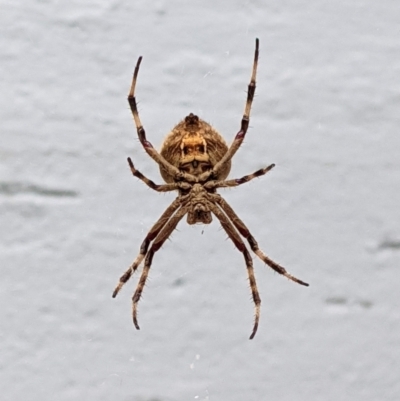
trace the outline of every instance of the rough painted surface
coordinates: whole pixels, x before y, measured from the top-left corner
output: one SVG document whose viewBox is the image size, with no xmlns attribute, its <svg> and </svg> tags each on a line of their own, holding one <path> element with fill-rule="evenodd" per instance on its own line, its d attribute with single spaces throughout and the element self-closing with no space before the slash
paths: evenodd
<svg viewBox="0 0 400 401">
<path fill-rule="evenodd" d="M 121 400 L 125 401 L 244 400 L 400 400 L 400 311 L 399 307 L 400 219 L 400 134 L 399 27 L 400 9 L 395 1 L 247 1 L 73 1 L 67 2 L 2 0 L 0 18 L 0 119 L 1 123 L 0 176 L 1 354 L 0 367 L 2 400 Z M 126 98 L 137 56 L 144 56 L 137 89 L 141 117 L 151 142 L 159 147 L 170 128 L 191 111 L 213 124 L 229 142 L 238 131 L 250 75 L 255 36 L 260 38 L 261 50 L 257 89 L 248 136 L 234 160 L 231 178 L 239 177 L 274 162 L 278 165 L 269 175 L 233 190 L 221 191 L 249 227 L 265 252 L 312 286 L 306 289 L 282 278 L 255 259 L 255 268 L 262 299 L 261 322 L 256 338 L 249 342 L 253 312 L 243 259 L 218 225 L 189 227 L 184 222 L 155 257 L 149 283 L 139 306 L 140 332 L 134 330 L 130 316 L 130 300 L 138 275 L 112 300 L 111 294 L 117 280 L 136 255 L 146 231 L 174 197 L 155 193 L 131 176 L 125 158 L 130 155 L 138 169 L 159 183 L 158 168 L 139 146 Z"/>
</svg>

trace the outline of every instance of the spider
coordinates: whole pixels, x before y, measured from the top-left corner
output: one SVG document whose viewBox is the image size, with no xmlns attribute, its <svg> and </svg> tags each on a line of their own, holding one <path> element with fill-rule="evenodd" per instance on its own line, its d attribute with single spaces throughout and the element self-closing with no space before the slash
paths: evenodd
<svg viewBox="0 0 400 401">
<path fill-rule="evenodd" d="M 250 112 L 256 87 L 256 78 L 259 50 L 259 40 L 256 38 L 254 59 L 251 79 L 248 88 L 246 105 L 239 130 L 229 148 L 219 133 L 208 123 L 191 113 L 172 129 L 166 138 L 159 153 L 147 139 L 146 134 L 139 117 L 135 95 L 135 89 L 142 56 L 138 59 L 134 72 L 128 99 L 140 142 L 147 153 L 159 166 L 161 175 L 166 184 L 157 185 L 135 168 L 131 158 L 127 159 L 133 175 L 157 192 L 178 191 L 178 196 L 165 211 L 149 231 L 141 245 L 139 254 L 120 279 L 112 295 L 114 299 L 122 287 L 130 278 L 144 259 L 144 267 L 132 299 L 132 317 L 136 329 L 140 329 L 137 319 L 137 307 L 151 267 L 154 254 L 158 251 L 177 226 L 181 219 L 187 214 L 187 223 L 191 225 L 198 223 L 211 224 L 213 214 L 219 221 L 231 240 L 244 257 L 255 308 L 255 319 L 250 339 L 254 338 L 258 328 L 261 302 L 254 273 L 252 258 L 241 236 L 246 239 L 251 249 L 256 255 L 276 272 L 301 285 L 308 286 L 309 284 L 293 276 L 283 267 L 272 260 L 262 251 L 246 226 L 231 207 L 217 191 L 218 188 L 236 187 L 253 179 L 264 175 L 273 168 L 274 164 L 238 179 L 227 179 L 231 166 L 231 160 L 243 142 L 249 126 Z"/>
</svg>

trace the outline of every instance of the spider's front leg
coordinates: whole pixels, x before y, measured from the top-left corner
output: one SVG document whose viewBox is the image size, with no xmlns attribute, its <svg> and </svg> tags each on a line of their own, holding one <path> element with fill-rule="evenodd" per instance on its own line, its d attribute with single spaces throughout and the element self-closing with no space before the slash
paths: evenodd
<svg viewBox="0 0 400 401">
<path fill-rule="evenodd" d="M 242 236 L 246 238 L 253 252 L 263 261 L 274 270 L 280 274 L 295 282 L 304 286 L 309 286 L 309 284 L 297 278 L 291 274 L 282 266 L 275 262 L 271 259 L 258 247 L 258 243 L 252 235 L 247 227 L 243 222 L 237 215 L 228 203 L 218 194 L 209 194 L 210 197 L 215 200 L 233 223 L 236 228 Z"/>
<path fill-rule="evenodd" d="M 132 311 L 133 321 L 135 326 L 137 330 L 140 330 L 137 319 L 137 306 L 142 294 L 143 289 L 145 285 L 152 262 L 153 257 L 154 253 L 158 251 L 174 230 L 179 222 L 187 212 L 187 206 L 182 206 L 168 222 L 164 226 L 159 232 L 149 250 L 147 254 L 145 259 L 143 271 L 138 284 L 135 292 L 132 298 Z"/>
<path fill-rule="evenodd" d="M 239 251 L 243 254 L 245 261 L 247 269 L 250 286 L 252 293 L 253 300 L 255 305 L 255 317 L 253 329 L 251 334 L 249 338 L 253 339 L 257 331 L 259 323 L 261 299 L 258 291 L 254 271 L 252 259 L 250 254 L 244 243 L 241 238 L 232 224 L 226 216 L 221 210 L 218 206 L 211 202 L 208 202 L 207 204 L 211 211 L 217 217 L 221 224 L 223 228 L 226 232 Z"/>
<path fill-rule="evenodd" d="M 151 229 L 145 238 L 140 248 L 139 254 L 132 264 L 120 278 L 118 284 L 113 292 L 112 297 L 115 298 L 122 287 L 130 278 L 131 276 L 136 270 L 146 255 L 150 244 L 159 234 L 160 232 L 167 223 L 171 217 L 180 206 L 181 204 L 181 199 L 177 198 L 172 203 L 165 211 Z"/>
</svg>

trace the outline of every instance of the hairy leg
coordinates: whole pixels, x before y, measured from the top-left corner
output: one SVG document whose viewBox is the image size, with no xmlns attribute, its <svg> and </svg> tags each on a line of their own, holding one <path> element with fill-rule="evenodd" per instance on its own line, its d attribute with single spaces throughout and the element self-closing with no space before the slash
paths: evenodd
<svg viewBox="0 0 400 401">
<path fill-rule="evenodd" d="M 259 322 L 260 312 L 260 307 L 261 301 L 257 287 L 256 282 L 252 260 L 251 256 L 240 236 L 228 218 L 220 208 L 216 205 L 214 203 L 208 202 L 208 206 L 213 214 L 217 217 L 221 224 L 223 228 L 226 232 L 239 251 L 243 253 L 247 269 L 253 299 L 255 306 L 255 319 L 253 329 L 249 339 L 253 339 L 257 331 Z"/>
<path fill-rule="evenodd" d="M 243 222 L 237 215 L 228 203 L 218 194 L 209 194 L 221 207 L 233 223 L 236 228 L 242 236 L 246 238 L 253 252 L 262 260 L 275 271 L 293 281 L 297 283 L 305 286 L 309 286 L 309 284 L 295 277 L 286 271 L 286 269 L 271 259 L 259 249 L 257 242 L 251 234 L 246 226 Z"/>
<path fill-rule="evenodd" d="M 258 170 L 255 172 L 251 174 L 242 177 L 238 179 L 235 179 L 223 181 L 209 181 L 204 184 L 205 189 L 223 188 L 230 187 L 235 187 L 248 182 L 255 178 L 259 177 L 264 175 L 274 167 L 275 167 L 275 164 L 271 164 L 271 165 L 265 168 Z"/>
<path fill-rule="evenodd" d="M 202 174 L 201 179 L 202 181 L 206 177 L 211 176 L 218 177 L 218 172 L 223 169 L 225 164 L 232 158 L 241 145 L 244 139 L 248 129 L 250 118 L 250 113 L 252 104 L 254 97 L 256 86 L 256 76 L 258 63 L 259 49 L 259 41 L 257 37 L 256 41 L 256 45 L 252 73 L 250 82 L 248 86 L 247 97 L 246 104 L 243 116 L 241 122 L 241 127 L 239 131 L 236 135 L 234 140 L 229 148 L 227 152 L 217 164 L 209 172 Z"/>
<path fill-rule="evenodd" d="M 179 180 L 185 179 L 187 181 L 192 182 L 196 182 L 197 178 L 190 174 L 182 172 L 176 167 L 169 163 L 163 156 L 158 153 L 151 143 L 147 140 L 145 131 L 143 127 L 139 115 L 135 95 L 135 89 L 139 70 L 142 59 L 142 57 L 139 57 L 135 68 L 132 82 L 129 94 L 128 95 L 128 100 L 132 113 L 137 130 L 138 136 L 141 143 L 143 147 L 149 156 L 165 169 L 169 174 Z"/>
<path fill-rule="evenodd" d="M 115 298 L 122 287 L 130 278 L 131 276 L 136 270 L 146 255 L 150 244 L 157 236 L 170 219 L 171 217 L 180 206 L 181 204 L 181 199 L 177 198 L 172 203 L 165 211 L 158 220 L 153 226 L 145 238 L 140 248 L 139 254 L 132 264 L 120 278 L 118 284 L 113 292 L 112 297 Z"/>
<path fill-rule="evenodd" d="M 137 306 L 139 301 L 148 276 L 154 254 L 154 253 L 158 251 L 163 244 L 168 238 L 174 230 L 179 222 L 187 212 L 187 207 L 183 206 L 182 208 L 178 210 L 174 216 L 169 220 L 158 234 L 151 246 L 146 256 L 143 271 L 134 294 L 132 298 L 132 311 L 133 321 L 136 329 L 140 330 L 137 319 Z"/>
<path fill-rule="evenodd" d="M 130 167 L 131 171 L 133 175 L 141 180 L 147 185 L 154 190 L 158 192 L 166 192 L 176 190 L 179 188 L 179 183 L 163 184 L 162 185 L 156 184 L 151 180 L 146 177 L 139 171 L 134 167 L 132 160 L 128 156 L 128 163 Z"/>
</svg>

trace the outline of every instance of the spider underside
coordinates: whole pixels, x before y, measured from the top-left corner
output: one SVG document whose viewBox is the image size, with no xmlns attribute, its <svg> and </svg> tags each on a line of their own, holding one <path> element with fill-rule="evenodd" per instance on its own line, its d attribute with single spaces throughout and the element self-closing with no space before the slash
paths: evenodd
<svg viewBox="0 0 400 401">
<path fill-rule="evenodd" d="M 144 259 L 144 267 L 132 299 L 132 308 L 133 322 L 136 328 L 140 330 L 137 319 L 137 307 L 151 267 L 153 257 L 177 226 L 181 219 L 187 214 L 187 224 L 211 223 L 213 215 L 217 218 L 233 243 L 243 255 L 247 269 L 252 295 L 255 306 L 255 319 L 250 339 L 254 338 L 258 328 L 261 302 L 254 273 L 252 258 L 242 238 L 246 239 L 252 251 L 263 261 L 275 271 L 293 281 L 305 286 L 309 285 L 291 275 L 285 268 L 272 260 L 260 250 L 256 241 L 246 226 L 229 205 L 217 192 L 218 188 L 235 187 L 265 174 L 273 168 L 274 164 L 238 179 L 226 180 L 231 167 L 231 160 L 243 142 L 249 125 L 250 113 L 256 87 L 256 76 L 260 41 L 256 38 L 256 44 L 252 74 L 248 88 L 246 105 L 239 130 L 229 148 L 219 133 L 207 123 L 191 113 L 170 132 L 163 144 L 160 152 L 157 152 L 147 138 L 139 117 L 135 95 L 135 88 L 142 57 L 137 60 L 128 100 L 136 126 L 139 139 L 145 151 L 159 166 L 161 175 L 166 184 L 157 185 L 136 169 L 129 157 L 128 161 L 132 174 L 141 180 L 154 190 L 159 192 L 178 191 L 178 196 L 165 211 L 149 231 L 141 245 L 139 255 L 121 277 L 113 293 L 114 298 L 123 286 L 130 278 Z"/>
</svg>

